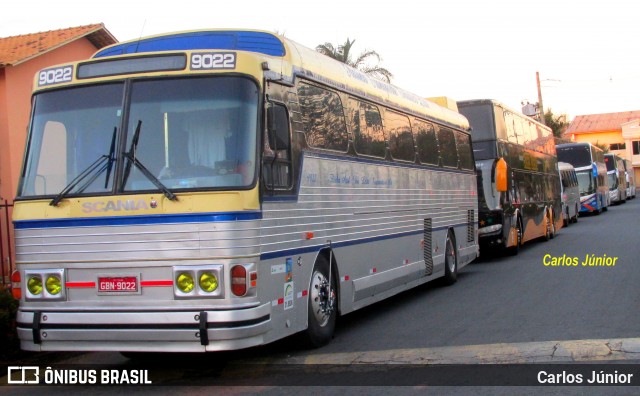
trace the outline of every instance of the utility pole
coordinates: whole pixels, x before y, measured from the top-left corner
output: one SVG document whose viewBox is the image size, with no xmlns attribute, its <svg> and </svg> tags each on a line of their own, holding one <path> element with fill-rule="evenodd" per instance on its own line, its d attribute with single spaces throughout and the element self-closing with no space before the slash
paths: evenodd
<svg viewBox="0 0 640 396">
<path fill-rule="evenodd" d="M 540 120 L 539 121 L 544 125 L 546 125 L 545 121 L 543 104 L 541 90 L 540 80 L 539 76 L 539 72 L 536 72 L 536 77 L 538 96 L 538 103 L 540 116 Z"/>
</svg>

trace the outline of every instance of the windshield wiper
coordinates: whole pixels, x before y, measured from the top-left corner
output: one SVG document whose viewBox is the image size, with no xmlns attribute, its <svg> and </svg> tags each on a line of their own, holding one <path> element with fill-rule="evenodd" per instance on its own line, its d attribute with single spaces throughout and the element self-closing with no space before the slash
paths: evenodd
<svg viewBox="0 0 640 396">
<path fill-rule="evenodd" d="M 105 189 L 107 189 L 109 177 L 114 160 L 115 142 L 117 131 L 117 127 L 114 127 L 111 146 L 109 154 L 102 155 L 79 174 L 54 198 L 49 203 L 50 206 L 57 206 L 61 200 L 65 198 L 71 190 L 73 190 L 80 183 L 87 178 L 91 176 L 77 191 L 79 194 L 89 186 L 106 170 L 108 171 L 105 183 Z"/>
<path fill-rule="evenodd" d="M 128 152 L 124 153 L 124 157 L 129 160 L 126 165 L 122 183 L 123 188 L 126 184 L 130 174 L 132 165 L 135 165 L 141 172 L 148 179 L 160 190 L 161 190 L 166 197 L 171 200 L 177 200 L 177 196 L 172 192 L 141 163 L 136 157 L 136 152 L 141 130 L 142 121 L 138 119 L 138 123 L 135 130 L 130 147 Z"/>
</svg>

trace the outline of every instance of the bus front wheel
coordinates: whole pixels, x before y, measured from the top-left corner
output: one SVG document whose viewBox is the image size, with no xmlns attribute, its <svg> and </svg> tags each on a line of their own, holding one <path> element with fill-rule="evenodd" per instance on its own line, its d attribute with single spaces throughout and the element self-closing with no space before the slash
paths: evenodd
<svg viewBox="0 0 640 396">
<path fill-rule="evenodd" d="M 306 332 L 306 343 L 312 347 L 319 347 L 328 344 L 333 337 L 337 313 L 337 306 L 335 273 L 330 274 L 330 267 L 326 257 L 320 256 L 314 266 L 309 289 L 308 310 L 308 326 Z"/>
<path fill-rule="evenodd" d="M 506 253 L 511 256 L 513 256 L 517 255 L 522 244 L 523 238 L 523 230 L 522 221 L 520 217 L 518 215 L 516 222 L 515 233 L 516 231 L 516 244 L 513 246 L 506 249 Z"/>
</svg>

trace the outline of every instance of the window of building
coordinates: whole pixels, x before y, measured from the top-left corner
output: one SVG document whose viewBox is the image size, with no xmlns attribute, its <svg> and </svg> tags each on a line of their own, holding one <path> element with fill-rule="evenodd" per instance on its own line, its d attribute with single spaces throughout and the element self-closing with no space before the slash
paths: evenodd
<svg viewBox="0 0 640 396">
<path fill-rule="evenodd" d="M 624 143 L 614 143 L 609 145 L 610 150 L 625 150 L 626 148 L 626 144 Z"/>
</svg>

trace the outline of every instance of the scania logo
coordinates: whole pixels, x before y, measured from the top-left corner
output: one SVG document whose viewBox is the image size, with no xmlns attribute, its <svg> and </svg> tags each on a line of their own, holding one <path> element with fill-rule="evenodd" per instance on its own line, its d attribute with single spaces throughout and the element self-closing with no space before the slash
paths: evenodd
<svg viewBox="0 0 640 396">
<path fill-rule="evenodd" d="M 82 204 L 84 214 L 85 213 L 99 212 L 120 211 L 132 211 L 145 210 L 149 209 L 148 204 L 142 199 L 136 200 L 115 200 L 91 202 L 86 202 Z"/>
</svg>

